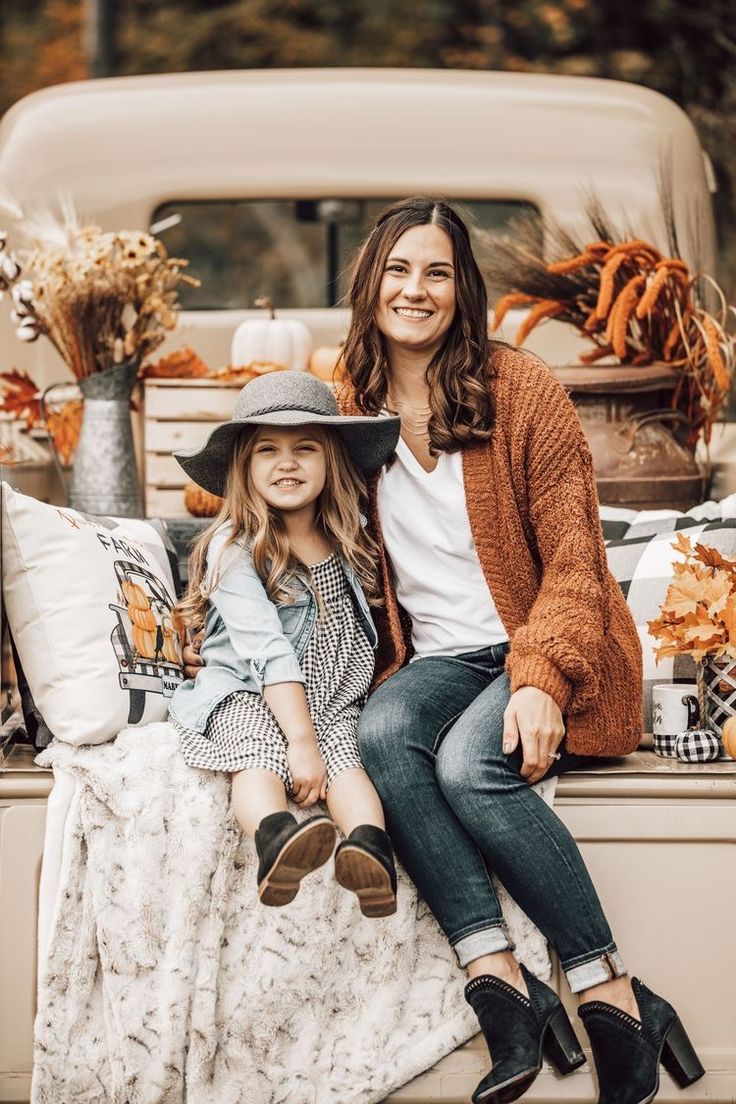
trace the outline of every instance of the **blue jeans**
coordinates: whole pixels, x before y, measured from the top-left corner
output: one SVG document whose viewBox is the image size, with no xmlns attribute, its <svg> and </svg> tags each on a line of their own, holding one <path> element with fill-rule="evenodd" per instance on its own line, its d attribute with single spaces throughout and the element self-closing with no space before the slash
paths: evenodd
<svg viewBox="0 0 736 1104">
<path fill-rule="evenodd" d="M 362 759 L 383 801 L 388 827 L 401 861 L 450 941 L 462 966 L 483 955 L 513 948 L 488 871 L 494 872 L 556 950 L 573 993 L 626 973 L 587 869 L 573 839 L 559 818 L 519 773 L 524 759 L 520 745 L 509 756 L 502 752 L 503 714 L 511 695 L 504 664 L 509 645 L 503 644 L 453 657 L 421 657 L 392 676 L 371 695 L 359 719 L 358 738 Z M 553 762 L 545 778 L 590 761 L 569 753 L 562 742 L 560 759 Z"/>
</svg>

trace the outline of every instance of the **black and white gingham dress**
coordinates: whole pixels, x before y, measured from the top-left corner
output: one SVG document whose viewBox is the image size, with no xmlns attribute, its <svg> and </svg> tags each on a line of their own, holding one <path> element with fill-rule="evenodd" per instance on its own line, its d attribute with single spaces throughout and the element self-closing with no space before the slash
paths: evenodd
<svg viewBox="0 0 736 1104">
<path fill-rule="evenodd" d="M 321 753 L 326 765 L 327 785 L 343 770 L 362 766 L 356 739 L 357 718 L 367 694 L 374 668 L 373 650 L 355 614 L 350 591 L 337 556 L 333 555 L 311 567 L 314 584 L 324 603 L 324 613 L 318 617 L 300 664 L 306 680 L 305 690 Z M 271 770 L 281 778 L 290 794 L 293 786 L 287 760 L 285 739 L 262 694 L 239 690 L 225 698 L 213 711 L 202 734 L 178 726 L 183 756 L 190 766 L 230 772 L 256 768 Z"/>
</svg>

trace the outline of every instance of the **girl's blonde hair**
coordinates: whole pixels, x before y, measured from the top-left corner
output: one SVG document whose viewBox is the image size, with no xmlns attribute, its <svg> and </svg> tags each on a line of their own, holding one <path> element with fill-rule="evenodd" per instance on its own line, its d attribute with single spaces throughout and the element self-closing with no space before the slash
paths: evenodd
<svg viewBox="0 0 736 1104">
<path fill-rule="evenodd" d="M 311 585 L 309 568 L 291 552 L 283 521 L 277 509 L 271 508 L 253 486 L 250 470 L 250 461 L 260 426 L 249 426 L 244 428 L 234 444 L 222 507 L 218 514 L 197 540 L 189 557 L 189 580 L 186 594 L 176 608 L 184 625 L 196 629 L 204 624 L 210 594 L 217 584 L 217 569 L 211 572 L 209 584 L 205 582 L 208 573 L 207 552 L 214 535 L 223 523 L 230 522 L 231 532 L 223 549 L 239 540 L 247 546 L 270 600 L 275 603 L 290 602 L 297 594 L 291 582 L 298 575 Z M 363 527 L 360 510 L 361 497 L 366 493 L 364 480 L 353 463 L 338 431 L 314 425 L 309 428 L 324 447 L 326 467 L 325 485 L 318 498 L 315 522 L 333 548 L 339 551 L 355 572 L 371 604 L 379 604 L 377 570 L 378 548 Z"/>
</svg>

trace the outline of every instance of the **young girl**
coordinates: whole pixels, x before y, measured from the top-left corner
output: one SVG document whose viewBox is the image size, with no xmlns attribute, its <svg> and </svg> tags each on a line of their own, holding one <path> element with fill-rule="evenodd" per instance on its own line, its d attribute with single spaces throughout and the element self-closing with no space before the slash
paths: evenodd
<svg viewBox="0 0 736 1104">
<path fill-rule="evenodd" d="M 199 539 L 191 556 L 189 588 L 179 610 L 185 625 L 206 628 L 200 652 L 206 665 L 195 681 L 182 682 L 172 698 L 171 717 L 180 734 L 183 755 L 190 766 L 233 772 L 233 809 L 243 829 L 254 837 L 259 860 L 258 891 L 264 905 L 284 905 L 295 898 L 302 877 L 326 862 L 335 847 L 335 826 L 329 817 L 318 814 L 298 822 L 287 809 L 288 795 L 305 808 L 323 799 L 345 838 L 334 855 L 337 882 L 356 893 L 365 916 L 387 916 L 396 910 L 396 876 L 380 800 L 360 761 L 356 739 L 357 718 L 372 678 L 377 637 L 364 591 L 376 595 L 376 550 L 364 531 L 359 506 L 363 475 L 380 468 L 393 453 L 399 434 L 399 418 L 340 417 L 330 388 L 304 372 L 286 371 L 262 376 L 243 387 L 232 421 L 215 429 L 202 449 L 175 455 L 194 482 L 225 499 L 219 515 Z"/>
</svg>

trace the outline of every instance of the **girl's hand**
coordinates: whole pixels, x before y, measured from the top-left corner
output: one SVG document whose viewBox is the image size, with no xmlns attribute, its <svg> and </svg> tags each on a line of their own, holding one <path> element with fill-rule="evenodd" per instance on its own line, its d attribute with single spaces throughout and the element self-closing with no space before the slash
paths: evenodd
<svg viewBox="0 0 736 1104">
<path fill-rule="evenodd" d="M 524 686 L 512 694 L 504 714 L 503 750 L 507 755 L 514 750 L 520 739 L 523 751 L 523 763 L 520 774 L 531 784 L 538 782 L 548 770 L 554 761 L 554 756 L 565 732 L 561 711 L 552 697 L 534 686 Z"/>
<path fill-rule="evenodd" d="M 296 803 L 308 808 L 320 800 L 324 800 L 326 795 L 326 769 L 315 738 L 304 738 L 290 741 L 287 748 L 287 759 L 292 778 L 293 798 Z"/>
<path fill-rule="evenodd" d="M 199 654 L 200 649 L 204 636 L 204 631 L 202 630 L 191 638 L 190 642 L 185 645 L 183 649 L 184 673 L 186 678 L 194 680 L 204 664 Z"/>
</svg>

